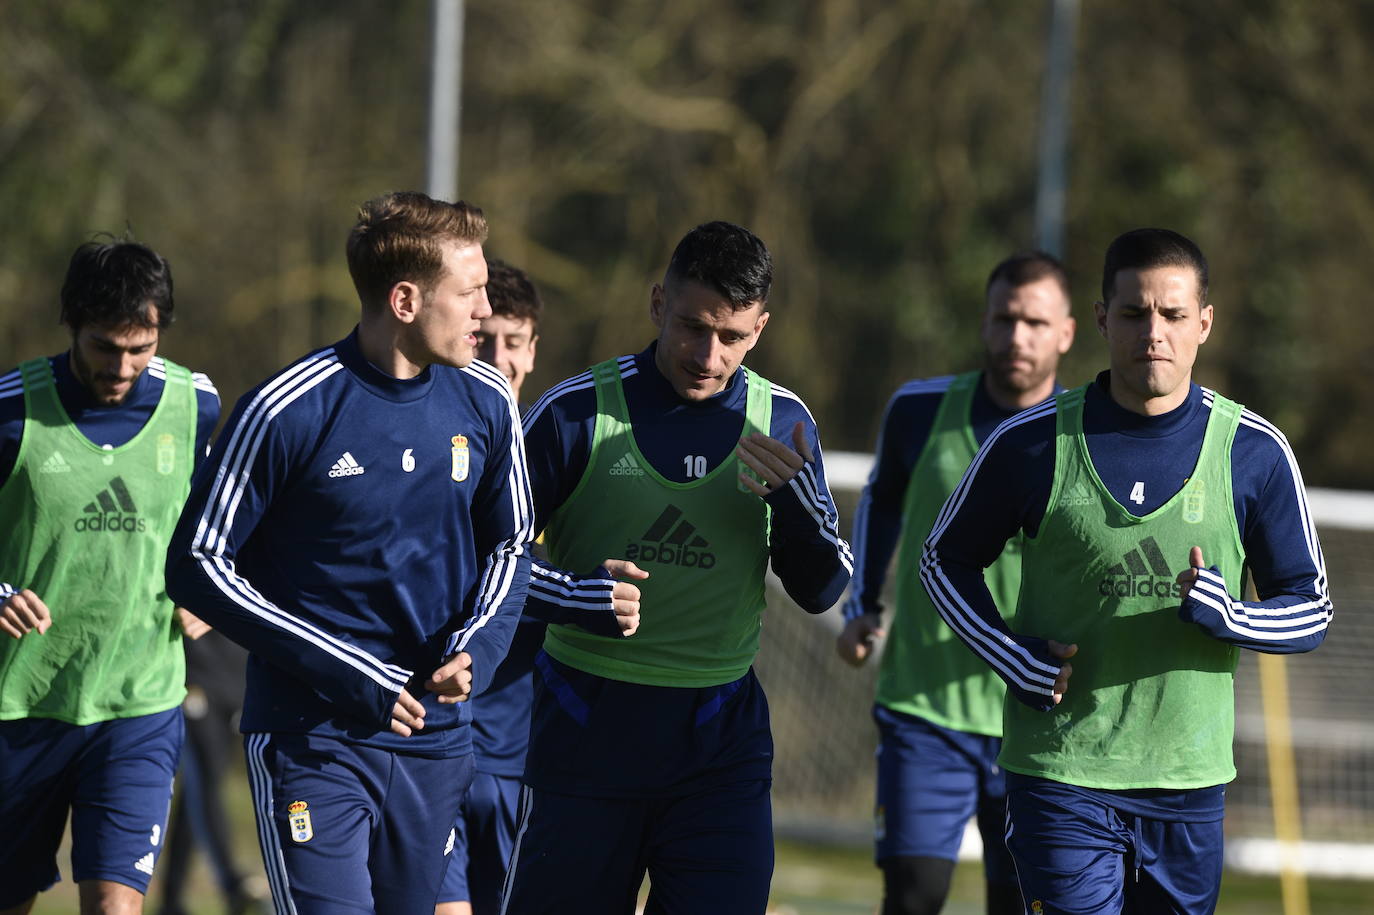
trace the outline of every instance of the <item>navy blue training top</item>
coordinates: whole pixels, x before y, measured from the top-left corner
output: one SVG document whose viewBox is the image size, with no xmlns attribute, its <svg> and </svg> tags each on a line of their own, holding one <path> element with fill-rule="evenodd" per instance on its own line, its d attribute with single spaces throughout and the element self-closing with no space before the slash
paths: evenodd
<svg viewBox="0 0 1374 915">
<path fill-rule="evenodd" d="M 525 779 L 536 788 L 574 794 L 639 797 L 678 793 L 723 782 L 770 777 L 772 749 L 765 698 L 752 671 L 733 683 L 702 689 L 646 686 L 607 679 L 562 665 L 540 652 L 536 664 L 547 701 L 537 702 Z M 814 420 L 798 396 L 774 384 L 770 434 L 791 447 L 793 426 L 800 421 L 816 459 L 798 475 L 804 485 L 774 489 L 766 498 L 772 510 L 770 553 L 772 568 L 793 600 L 809 612 L 823 612 L 839 598 L 850 578 L 852 562 L 848 546 L 838 534 L 837 516 L 824 474 L 823 457 Z M 681 399 L 654 364 L 655 343 L 638 354 L 619 357 L 623 388 L 637 442 L 646 459 L 669 481 L 690 482 L 684 456 L 704 456 L 710 469 L 731 458 L 743 431 L 747 386 L 740 368 L 719 394 L 698 403 Z M 580 481 L 590 457 L 596 413 L 595 385 L 588 371 L 554 386 L 526 415 L 525 425 L 537 526 L 542 527 Z M 575 623 L 605 634 L 618 634 L 609 598 L 614 581 L 593 575 L 566 575 L 535 562 L 526 612 L 554 623 Z"/>
<path fill-rule="evenodd" d="M 485 690 L 508 647 L 526 590 L 532 513 L 516 407 L 505 377 L 480 361 L 462 370 L 433 364 L 413 379 L 397 380 L 365 362 L 355 334 L 308 355 L 242 397 L 196 481 L 168 551 L 168 591 L 177 600 L 251 652 L 241 727 L 244 731 L 311 733 L 403 752 L 447 757 L 470 750 L 469 703 L 441 704 L 422 684 L 456 650 L 472 655 L 473 694 Z M 425 727 L 409 738 L 389 731 L 390 714 L 402 687 L 426 706 Z"/>
</svg>

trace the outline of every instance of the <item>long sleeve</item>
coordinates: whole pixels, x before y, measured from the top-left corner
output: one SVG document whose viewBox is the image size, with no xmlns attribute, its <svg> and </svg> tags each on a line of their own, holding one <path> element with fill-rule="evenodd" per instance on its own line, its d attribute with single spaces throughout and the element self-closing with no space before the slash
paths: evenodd
<svg viewBox="0 0 1374 915">
<path fill-rule="evenodd" d="M 495 425 L 493 440 L 506 443 L 504 448 L 493 448 L 493 458 L 484 470 L 481 491 L 472 504 L 474 544 L 481 570 L 474 604 L 462 627 L 451 635 L 444 656 L 464 651 L 472 656 L 473 695 L 485 691 L 508 650 L 526 600 L 530 571 L 530 543 L 533 537 L 534 515 L 523 436 L 519 422 L 518 409 L 504 376 L 476 363 L 467 372 L 504 393 L 509 410 Z"/>
<path fill-rule="evenodd" d="M 166 569 L 169 595 L 237 643 L 277 668 L 288 671 L 358 720 L 386 729 L 397 698 L 414 672 L 386 662 L 296 613 L 295 608 L 278 606 L 261 594 L 239 571 L 240 552 L 273 503 L 274 496 L 290 484 L 291 456 L 271 418 L 322 376 L 340 368 L 323 360 L 300 371 L 303 382 L 292 383 L 293 375 L 282 376 L 239 404 L 198 475 L 169 547 Z"/>
<path fill-rule="evenodd" d="M 1049 654 L 1047 638 L 1014 633 L 1001 617 L 982 573 L 1001 553 L 1006 544 L 1019 530 L 1032 535 L 1043 513 L 1053 475 L 1053 453 L 1044 461 L 1044 446 L 1026 445 L 1026 441 L 1052 442 L 1052 434 L 1016 435 L 1017 431 L 1048 417 L 1049 431 L 1053 431 L 1053 402 L 1025 412 L 1002 425 L 987 441 L 944 506 L 924 546 L 920 572 L 923 585 L 941 617 L 961 639 L 1003 679 L 1016 699 L 1043 711 L 1053 707 L 1053 685 L 1062 665 Z"/>
<path fill-rule="evenodd" d="M 853 571 L 852 553 L 846 541 L 839 536 L 837 511 L 825 477 L 822 451 L 814 422 L 796 397 L 774 386 L 775 392 L 793 398 L 804 414 L 804 431 L 816 460 L 807 462 L 788 485 L 770 493 L 766 499 L 772 511 L 770 556 L 773 569 L 794 602 L 810 613 L 820 613 L 834 605 L 850 582 Z M 790 444 L 793 421 L 784 413 L 780 424 L 776 405 L 772 436 Z M 782 400 L 775 395 L 775 404 Z"/>
<path fill-rule="evenodd" d="M 1196 585 L 1179 609 L 1180 619 L 1197 624 L 1211 636 L 1237 646 L 1268 653 L 1300 653 L 1314 649 L 1323 641 L 1333 613 L 1323 556 L 1298 465 L 1283 434 L 1248 409 L 1242 413 L 1242 428 L 1233 447 L 1232 466 L 1243 466 L 1237 498 L 1238 517 L 1247 559 L 1260 601 L 1246 601 L 1230 594 L 1216 568 L 1203 569 Z M 1256 477 L 1258 468 L 1268 471 L 1247 488 L 1247 477 Z"/>
<path fill-rule="evenodd" d="M 894 394 L 885 409 L 875 452 L 875 463 L 858 502 L 850 541 L 854 556 L 854 584 L 843 607 L 843 615 L 848 620 L 864 614 L 881 615 L 881 594 L 889 566 L 903 531 L 903 511 L 913 470 L 930 432 L 934 411 L 951 378 L 944 378 L 906 384 Z"/>
</svg>

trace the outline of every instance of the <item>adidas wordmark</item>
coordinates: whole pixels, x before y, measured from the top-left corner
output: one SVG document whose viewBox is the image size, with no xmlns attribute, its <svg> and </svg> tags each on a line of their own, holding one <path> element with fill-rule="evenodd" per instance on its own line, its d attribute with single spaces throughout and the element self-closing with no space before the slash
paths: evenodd
<svg viewBox="0 0 1374 915">
<path fill-rule="evenodd" d="M 365 472 L 364 466 L 359 464 L 350 452 L 346 451 L 333 465 L 328 473 L 329 477 L 334 478 L 361 475 Z"/>
<path fill-rule="evenodd" d="M 645 476 L 645 470 L 638 463 L 632 454 L 627 452 L 610 468 L 609 475 L 614 476 Z"/>
</svg>

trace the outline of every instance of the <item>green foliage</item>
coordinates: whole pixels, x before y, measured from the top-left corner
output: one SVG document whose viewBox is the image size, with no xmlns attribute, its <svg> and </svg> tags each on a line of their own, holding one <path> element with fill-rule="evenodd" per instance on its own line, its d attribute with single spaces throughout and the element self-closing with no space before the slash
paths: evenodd
<svg viewBox="0 0 1374 915">
<path fill-rule="evenodd" d="M 1037 123 L 1048 5 L 999 0 L 813 0 L 652 4 L 631 0 L 468 2 L 464 75 L 462 194 L 485 208 L 493 226 L 489 250 L 532 271 L 550 306 L 536 386 L 648 341 L 647 292 L 680 234 L 707 218 L 746 223 L 768 242 L 778 262 L 771 326 L 750 361 L 809 400 L 832 447 L 870 448 L 884 400 L 903 379 L 974 366 L 984 276 L 998 258 L 1032 243 Z M 181 309 L 166 353 L 212 374 L 229 400 L 284 361 L 347 332 L 356 309 L 341 252 L 356 204 L 381 191 L 423 185 L 430 43 L 427 1 L 58 0 L 7 6 L 0 41 L 0 323 L 4 364 L 65 344 L 55 320 L 55 296 L 69 251 L 94 231 L 131 232 L 172 259 Z M 1311 483 L 1374 487 L 1374 430 L 1359 418 L 1374 411 L 1374 337 L 1363 301 L 1364 257 L 1374 236 L 1374 80 L 1370 80 L 1374 11 L 1335 0 L 1155 4 L 1082 4 L 1074 85 L 1067 247 L 1081 334 L 1062 374 L 1070 384 L 1089 379 L 1105 360 L 1091 321 L 1103 250 L 1115 233 L 1144 224 L 1168 225 L 1196 238 L 1211 257 L 1218 324 L 1197 376 L 1255 407 L 1289 432 Z"/>
</svg>

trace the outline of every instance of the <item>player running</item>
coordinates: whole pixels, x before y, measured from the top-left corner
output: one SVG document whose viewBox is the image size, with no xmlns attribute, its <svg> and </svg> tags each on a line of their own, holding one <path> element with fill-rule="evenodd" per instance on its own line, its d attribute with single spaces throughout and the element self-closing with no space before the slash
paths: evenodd
<svg viewBox="0 0 1374 915">
<path fill-rule="evenodd" d="M 937 519 L 922 560 L 922 582 L 945 620 L 1006 682 L 1017 702 L 1007 702 L 1001 765 L 1008 770 L 1009 842 L 1027 907 L 1048 912 L 1212 912 L 1221 886 L 1224 784 L 1232 779 L 1233 678 L 1239 647 L 1280 654 L 1312 650 L 1323 640 L 1332 612 L 1323 560 L 1296 462 L 1284 436 L 1263 418 L 1191 380 L 1195 357 L 1213 327 L 1206 260 L 1194 242 L 1170 230 L 1140 229 L 1117 237 L 1107 250 L 1096 326 L 1108 343 L 1110 368 L 1091 383 L 1006 422 L 989 438 Z M 1024 535 L 1021 594 L 1011 626 L 1000 618 L 982 572 L 1017 534 Z M 1243 566 L 1251 572 L 1260 600 L 1241 601 Z"/>
<path fill-rule="evenodd" d="M 472 769 L 468 695 L 486 688 L 507 648 L 527 586 L 531 508 L 516 405 L 505 377 L 475 358 L 479 322 L 490 313 L 486 298 L 485 219 L 475 207 L 399 192 L 365 203 L 347 242 L 348 263 L 362 306 L 359 325 L 347 338 L 298 360 L 242 397 L 195 486 L 169 549 L 169 589 L 251 652 L 242 721 L 263 856 L 278 912 L 432 912 L 446 863 L 446 844 Z"/>
<path fill-rule="evenodd" d="M 765 570 L 770 562 L 795 602 L 812 613 L 831 607 L 849 581 L 852 559 L 837 530 L 814 421 L 797 396 L 740 366 L 766 326 L 773 264 L 763 242 L 740 226 L 713 221 L 684 236 L 649 304 L 659 338 L 643 352 L 610 360 L 553 388 L 526 416 L 536 512 L 551 560 L 557 568 L 589 573 L 611 556 L 629 561 L 607 564 L 630 581 L 582 579 L 536 565 L 527 611 L 554 619 L 536 663 L 535 704 L 519 831 L 505 902 L 506 913 L 631 913 L 646 869 L 651 883 L 648 912 L 761 913 L 766 906 L 773 861 L 770 799 L 772 745 L 765 697 L 750 666 L 759 644 Z"/>
<path fill-rule="evenodd" d="M 34 359 L 0 378 L 0 594 L 0 833 L 0 913 L 27 913 L 40 893 L 60 879 L 56 858 L 70 809 L 72 825 L 72 870 L 84 912 L 138 913 L 163 844 L 172 785 L 185 731 L 180 704 L 185 695 L 182 632 L 201 633 L 205 625 L 172 603 L 164 588 L 164 550 L 187 493 L 194 465 L 204 451 L 219 415 L 219 397 L 209 380 L 157 355 L 162 333 L 173 321 L 174 304 L 171 268 L 160 254 L 133 242 L 87 243 L 74 251 L 61 292 L 61 320 L 72 336 L 71 349 L 57 356 Z"/>
<path fill-rule="evenodd" d="M 986 285 L 982 338 L 986 354 L 984 370 L 906 383 L 893 397 L 884 416 L 873 473 L 861 496 L 855 523 L 856 585 L 844 607 L 847 624 L 836 642 L 841 658 L 858 666 L 868 659 L 874 638 L 883 636 L 881 592 L 888 565 L 900 539 L 895 605 L 882 659 L 873 714 L 879 730 L 875 856 L 884 880 L 883 915 L 921 915 L 940 912 L 947 896 L 966 822 L 975 815 L 982 838 L 988 913 L 1018 913 L 1023 910 L 1014 867 L 1004 842 L 1005 780 L 996 760 L 1001 744 L 1004 685 L 984 662 L 958 645 L 926 595 L 918 576 L 921 548 L 938 512 L 980 446 L 1001 422 L 1055 394 L 1057 362 L 1072 344 L 1074 332 L 1067 277 L 1061 264 L 1048 254 L 1036 252 L 1011 256 L 993 268 Z M 1013 538 L 987 572 L 997 609 L 1006 617 L 1014 610 L 1019 581 L 1020 538 Z"/>
</svg>

